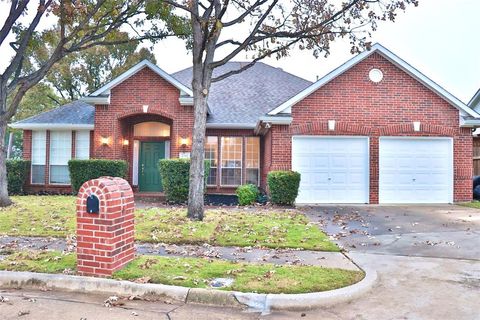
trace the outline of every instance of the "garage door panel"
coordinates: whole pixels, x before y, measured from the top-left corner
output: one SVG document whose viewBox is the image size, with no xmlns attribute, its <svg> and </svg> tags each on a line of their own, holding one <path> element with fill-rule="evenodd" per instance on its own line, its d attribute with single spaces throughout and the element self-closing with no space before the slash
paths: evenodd
<svg viewBox="0 0 480 320">
<path fill-rule="evenodd" d="M 403 137 L 401 138 L 380 138 L 379 151 L 379 199 L 381 203 L 448 203 L 453 201 L 453 167 L 452 140 L 448 138 L 423 138 Z"/>
<path fill-rule="evenodd" d="M 368 139 L 364 137 L 355 138 L 349 137 L 294 137 L 292 145 L 292 169 L 301 173 L 301 180 L 297 203 L 368 203 Z"/>
</svg>

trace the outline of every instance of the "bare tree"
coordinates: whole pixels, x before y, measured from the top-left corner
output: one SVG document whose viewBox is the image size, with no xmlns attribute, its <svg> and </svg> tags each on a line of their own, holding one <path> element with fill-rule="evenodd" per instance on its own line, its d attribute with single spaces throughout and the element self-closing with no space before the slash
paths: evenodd
<svg viewBox="0 0 480 320">
<path fill-rule="evenodd" d="M 352 54 L 369 48 L 370 44 L 368 40 L 371 31 L 376 30 L 378 21 L 394 21 L 398 11 L 404 11 L 407 5 L 419 5 L 417 0 L 313 0 L 184 0 L 162 0 L 152 7 L 159 12 L 168 12 L 172 15 L 189 18 L 192 34 L 188 44 L 193 50 L 193 75 L 192 86 L 194 97 L 194 122 L 191 157 L 190 182 L 188 205 L 188 218 L 202 221 L 204 213 L 204 149 L 207 113 L 207 102 L 211 83 L 221 80 L 250 68 L 259 60 L 273 56 L 279 59 L 288 55 L 291 49 L 296 48 L 312 51 L 315 57 L 329 54 L 330 44 L 338 38 L 345 38 L 350 41 Z M 249 52 L 252 56 L 251 62 L 236 70 L 230 71 L 217 77 L 213 77 L 213 70 L 225 64 L 242 52 Z M 217 50 L 222 54 L 218 57 Z M 222 33 L 227 36 L 221 38 Z"/>
<path fill-rule="evenodd" d="M 106 0 L 12 0 L 4 1 L 0 2 L 9 2 L 8 15 L 0 29 L 0 47 L 5 48 L 8 44 L 13 50 L 13 56 L 0 77 L 0 206 L 8 206 L 11 202 L 8 196 L 7 188 L 5 135 L 8 121 L 16 114 L 19 105 L 26 92 L 44 78 L 48 71 L 59 61 L 67 55 L 101 45 L 112 45 L 132 41 L 153 40 L 165 37 L 172 26 L 168 21 L 165 25 L 159 22 L 154 27 L 148 26 L 148 31 L 143 30 L 147 27 L 144 23 L 146 15 L 145 10 L 147 3 L 143 0 L 128 0 L 124 1 Z M 128 27 L 136 36 L 125 40 L 109 37 L 113 32 L 123 27 Z M 57 18 L 55 25 L 45 28 L 41 28 L 41 23 L 48 16 Z M 27 57 L 31 54 L 39 55 L 33 65 Z M 156 18 L 162 18 L 161 12 Z"/>
</svg>

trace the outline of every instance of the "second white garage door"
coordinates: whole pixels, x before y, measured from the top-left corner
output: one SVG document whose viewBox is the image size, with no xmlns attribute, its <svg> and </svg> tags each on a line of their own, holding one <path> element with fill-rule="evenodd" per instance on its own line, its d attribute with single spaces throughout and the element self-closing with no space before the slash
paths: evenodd
<svg viewBox="0 0 480 320">
<path fill-rule="evenodd" d="M 416 138 L 412 137 L 398 138 L 380 137 L 379 154 L 379 203 L 451 203 L 453 199 L 453 151 L 451 138 Z"/>
<path fill-rule="evenodd" d="M 369 195 L 369 150 L 368 137 L 329 137 L 295 136 L 292 142 L 292 169 L 301 173 L 301 179 L 297 203 L 368 203 Z"/>
</svg>

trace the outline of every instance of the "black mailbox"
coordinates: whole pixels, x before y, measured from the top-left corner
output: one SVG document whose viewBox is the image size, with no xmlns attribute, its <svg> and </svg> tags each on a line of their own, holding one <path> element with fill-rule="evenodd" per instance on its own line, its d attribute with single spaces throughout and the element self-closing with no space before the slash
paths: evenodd
<svg viewBox="0 0 480 320">
<path fill-rule="evenodd" d="M 96 214 L 100 213 L 99 212 L 99 200 L 96 195 L 91 195 L 87 197 L 87 204 L 86 202 L 87 213 Z"/>
</svg>

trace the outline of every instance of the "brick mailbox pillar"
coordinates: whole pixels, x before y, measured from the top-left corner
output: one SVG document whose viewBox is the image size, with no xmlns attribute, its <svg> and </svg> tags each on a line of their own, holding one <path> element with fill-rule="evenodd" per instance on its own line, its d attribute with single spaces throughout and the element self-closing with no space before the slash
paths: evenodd
<svg viewBox="0 0 480 320">
<path fill-rule="evenodd" d="M 121 268 L 135 257 L 134 236 L 134 201 L 133 192 L 127 181 L 121 178 L 103 177 L 85 182 L 79 191 L 76 204 L 77 218 L 77 270 L 78 274 L 104 277 L 109 276 L 115 271 Z"/>
</svg>

